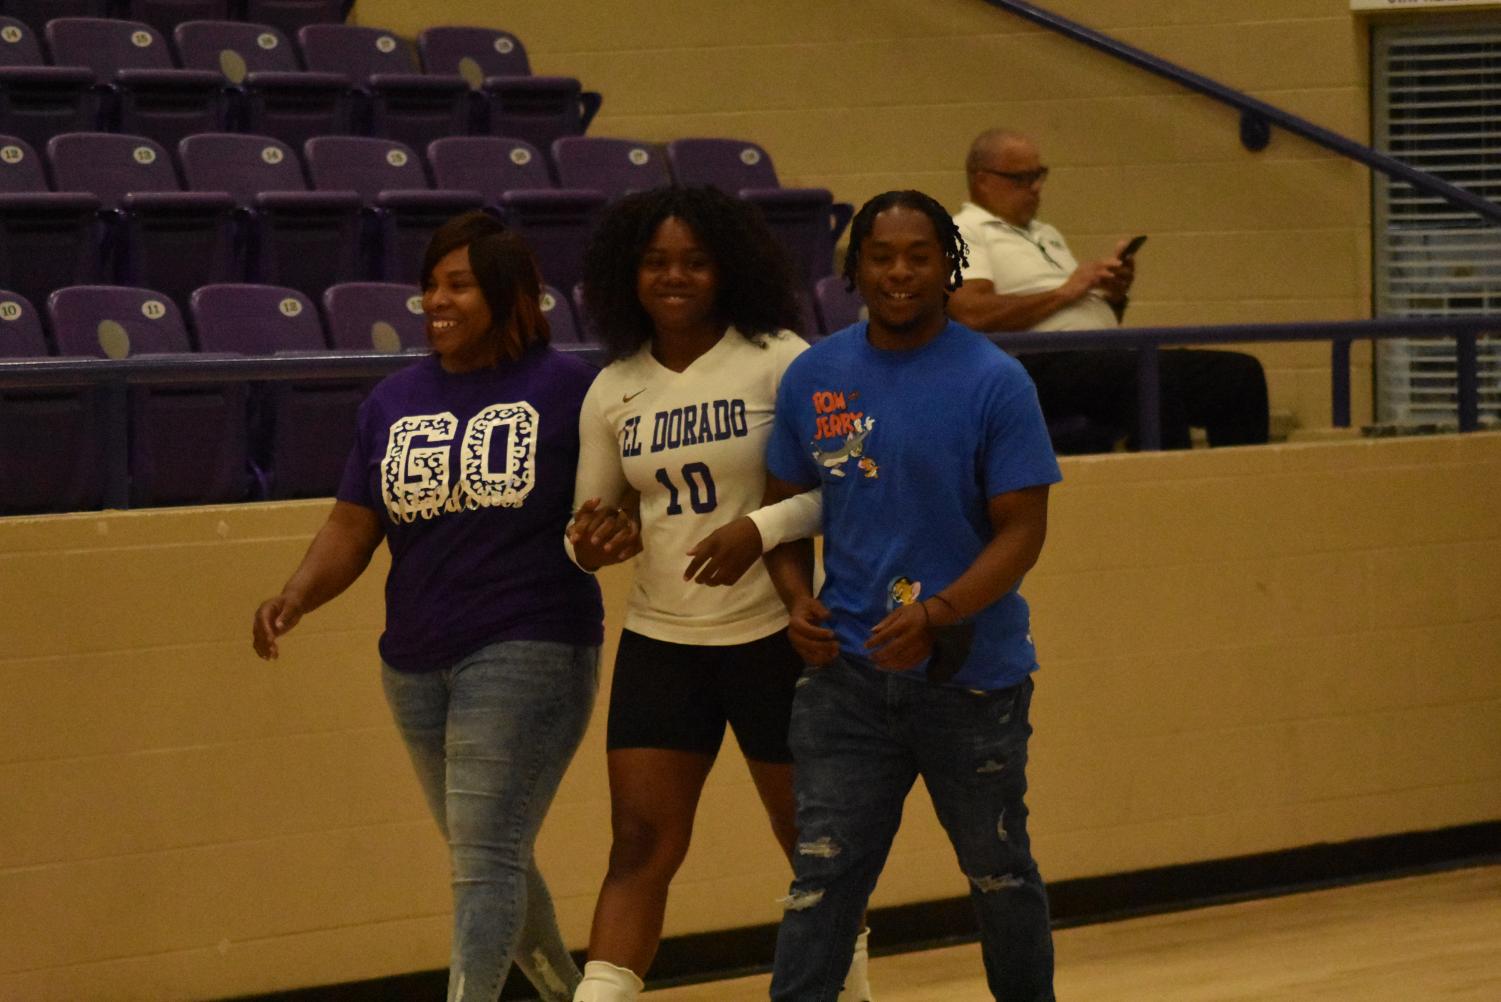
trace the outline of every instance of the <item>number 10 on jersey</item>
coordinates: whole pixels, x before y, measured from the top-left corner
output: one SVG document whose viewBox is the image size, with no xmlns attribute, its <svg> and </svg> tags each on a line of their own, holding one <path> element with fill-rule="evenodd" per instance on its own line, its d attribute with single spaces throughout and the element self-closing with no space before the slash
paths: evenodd
<svg viewBox="0 0 1501 1002">
<path fill-rule="evenodd" d="M 714 510 L 717 505 L 716 489 L 712 476 L 706 464 L 699 462 L 684 464 L 681 470 L 681 478 L 688 488 L 690 506 L 695 513 L 706 514 Z M 658 468 L 654 478 L 665 487 L 669 494 L 669 502 L 666 511 L 667 515 L 683 514 L 680 491 L 666 468 Z"/>
</svg>

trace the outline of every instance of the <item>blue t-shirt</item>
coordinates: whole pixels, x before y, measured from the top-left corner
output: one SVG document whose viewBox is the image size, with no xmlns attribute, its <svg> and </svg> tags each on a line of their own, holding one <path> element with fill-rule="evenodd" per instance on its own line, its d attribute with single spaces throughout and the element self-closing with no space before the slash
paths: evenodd
<svg viewBox="0 0 1501 1002">
<path fill-rule="evenodd" d="M 448 667 L 482 647 L 502 640 L 535 640 L 598 645 L 602 639 L 602 602 L 595 579 L 570 562 L 563 547 L 579 447 L 577 415 L 596 370 L 548 347 L 536 347 L 517 362 L 461 374 L 447 373 L 434 354 L 381 381 L 360 408 L 357 438 L 336 497 L 374 510 L 380 516 L 392 557 L 386 588 L 386 629 L 379 642 L 382 659 L 401 671 L 430 671 Z"/>
<path fill-rule="evenodd" d="M 938 593 L 966 571 L 993 535 L 987 513 L 988 499 L 1010 491 L 1057 482 L 1061 477 L 1032 383 L 1020 364 L 980 335 L 951 321 L 933 340 L 914 350 L 888 351 L 871 347 L 863 321 L 823 340 L 794 360 L 781 381 L 768 459 L 771 474 L 796 486 L 822 486 L 825 582 L 820 594 L 845 656 L 870 663 L 865 648 L 871 629 L 894 608 Z M 1036 667 L 1026 603 L 1015 589 L 973 617 L 976 628 L 970 655 L 950 685 L 989 690 L 1016 684 Z"/>
</svg>

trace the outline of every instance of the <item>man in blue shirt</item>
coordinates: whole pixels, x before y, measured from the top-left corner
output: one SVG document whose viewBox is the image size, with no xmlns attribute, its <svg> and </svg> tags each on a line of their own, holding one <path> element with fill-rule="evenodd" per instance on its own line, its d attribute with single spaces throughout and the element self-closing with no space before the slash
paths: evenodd
<svg viewBox="0 0 1501 1002">
<path fill-rule="evenodd" d="M 824 339 L 793 362 L 782 379 L 767 460 L 769 502 L 820 487 L 823 499 L 825 585 L 813 595 L 811 542 L 787 543 L 766 554 L 767 565 L 791 615 L 789 636 L 809 666 L 798 686 L 791 725 L 799 830 L 794 879 L 779 934 L 771 996 L 777 1002 L 832 1002 L 838 995 L 863 912 L 896 833 L 906 793 L 921 774 L 967 878 L 980 925 L 988 985 L 997 1000 L 1052 1000 L 1053 955 L 1045 890 L 1029 848 L 1024 801 L 1031 672 L 1037 667 L 1019 580 L 1036 561 L 1045 537 L 1048 489 L 1060 476 L 1033 386 L 1019 364 L 980 335 L 946 319 L 946 296 L 959 284 L 966 248 L 942 206 L 917 191 L 878 195 L 856 215 L 844 269 L 869 306 L 869 319 Z"/>
</svg>

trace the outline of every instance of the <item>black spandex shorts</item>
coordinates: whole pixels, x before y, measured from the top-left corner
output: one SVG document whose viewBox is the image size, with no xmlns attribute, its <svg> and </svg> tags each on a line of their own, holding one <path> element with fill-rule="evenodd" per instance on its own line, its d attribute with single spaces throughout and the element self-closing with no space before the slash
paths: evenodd
<svg viewBox="0 0 1501 1002">
<path fill-rule="evenodd" d="M 787 741 L 793 692 L 804 665 L 783 631 L 752 642 L 726 646 L 687 645 L 655 640 L 627 630 L 621 636 L 614 670 L 607 728 L 607 749 L 664 748 L 716 756 L 728 721 L 747 760 L 788 764 L 792 760 Z"/>
</svg>

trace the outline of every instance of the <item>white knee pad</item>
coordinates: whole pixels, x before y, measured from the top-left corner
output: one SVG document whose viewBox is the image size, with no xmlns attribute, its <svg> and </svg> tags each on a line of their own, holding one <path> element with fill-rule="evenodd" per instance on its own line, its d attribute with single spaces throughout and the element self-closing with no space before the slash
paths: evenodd
<svg viewBox="0 0 1501 1002">
<path fill-rule="evenodd" d="M 587 962 L 583 970 L 583 977 L 573 997 L 573 1002 L 635 1002 L 643 986 L 642 980 L 630 970 L 602 961 L 592 960 Z"/>
</svg>

